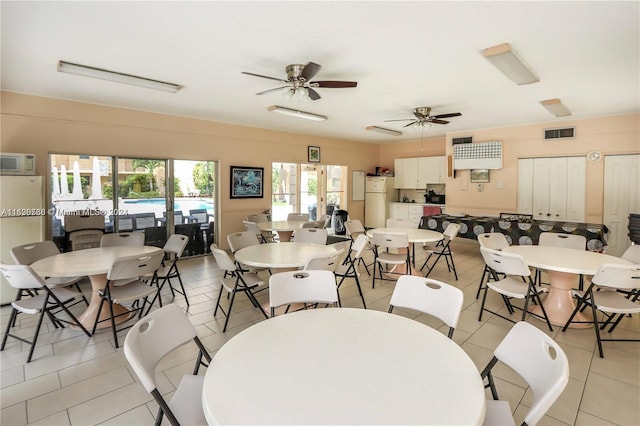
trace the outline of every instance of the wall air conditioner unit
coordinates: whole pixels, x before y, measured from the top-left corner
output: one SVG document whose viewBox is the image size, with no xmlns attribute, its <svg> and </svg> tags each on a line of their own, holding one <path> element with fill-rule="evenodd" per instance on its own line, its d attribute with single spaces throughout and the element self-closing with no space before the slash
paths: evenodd
<svg viewBox="0 0 640 426">
<path fill-rule="evenodd" d="M 565 139 L 571 138 L 575 138 L 575 127 L 569 127 L 567 128 L 544 129 L 544 140 Z"/>
</svg>

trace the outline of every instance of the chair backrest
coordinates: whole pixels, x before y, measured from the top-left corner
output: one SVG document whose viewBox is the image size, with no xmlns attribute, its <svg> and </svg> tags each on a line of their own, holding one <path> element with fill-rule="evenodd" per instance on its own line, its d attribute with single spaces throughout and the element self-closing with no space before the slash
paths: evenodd
<svg viewBox="0 0 640 426">
<path fill-rule="evenodd" d="M 134 225 L 135 229 L 138 230 L 156 226 L 156 219 L 154 213 L 141 213 L 133 215 Z"/>
<path fill-rule="evenodd" d="M 147 391 L 151 392 L 157 388 L 155 370 L 157 365 L 163 357 L 174 349 L 196 337 L 196 330 L 181 308 L 175 304 L 169 304 L 152 312 L 136 323 L 127 334 L 124 343 L 124 355 Z"/>
<path fill-rule="evenodd" d="M 456 223 L 449 223 L 449 224 L 443 233 L 444 238 L 446 241 L 450 241 L 454 239 L 458 234 L 460 229 L 460 224 Z"/>
<path fill-rule="evenodd" d="M 230 272 L 236 272 L 236 265 L 227 252 L 216 247 L 212 243 L 211 248 L 212 254 L 214 257 L 219 268 L 225 271 Z"/>
<path fill-rule="evenodd" d="M 122 232 L 120 233 L 111 233 L 105 234 L 101 237 L 100 246 L 102 247 L 125 246 L 144 246 L 144 233 L 140 232 Z"/>
<path fill-rule="evenodd" d="M 258 223 L 262 223 L 270 221 L 267 215 L 268 214 L 261 213 L 263 214 L 259 214 L 247 215 L 247 220 L 251 222 Z"/>
<path fill-rule="evenodd" d="M 338 295 L 335 278 L 333 273 L 329 271 L 319 270 L 311 270 L 307 271 L 292 271 L 277 273 L 272 275 L 269 280 L 269 299 L 270 307 L 274 308 L 279 306 L 297 303 L 323 303 L 336 304 L 338 301 Z"/>
<path fill-rule="evenodd" d="M 386 221 L 386 227 L 389 228 L 416 228 L 415 223 L 407 219 L 388 218 Z"/>
<path fill-rule="evenodd" d="M 105 216 L 98 211 L 78 210 L 79 211 L 65 213 L 64 218 L 64 228 L 67 233 L 72 231 L 88 229 L 98 229 L 105 230 Z"/>
<path fill-rule="evenodd" d="M 329 224 L 331 220 L 331 216 L 330 216 L 326 214 L 318 218 L 318 222 L 323 222 L 322 228 L 325 229 L 329 227 Z"/>
<path fill-rule="evenodd" d="M 307 242 L 321 244 L 326 244 L 327 240 L 328 233 L 326 229 L 308 228 L 301 228 L 294 231 L 294 242 Z"/>
<path fill-rule="evenodd" d="M 372 238 L 373 244 L 381 248 L 408 248 L 409 246 L 408 235 L 405 233 L 388 233 L 374 232 Z"/>
<path fill-rule="evenodd" d="M 484 247 L 480 247 L 480 251 L 484 259 L 487 266 L 498 273 L 509 275 L 530 276 L 531 272 L 524 259 L 521 255 L 513 253 L 507 253 L 491 249 Z"/>
<path fill-rule="evenodd" d="M 247 231 L 253 232 L 256 235 L 261 234 L 262 231 L 259 229 L 256 222 L 245 220 L 243 220 L 243 224 L 245 228 L 246 232 Z"/>
<path fill-rule="evenodd" d="M 529 385 L 533 393 L 533 400 L 524 419 L 525 424 L 535 425 L 555 402 L 567 385 L 569 377 L 569 366 L 567 356 L 560 346 L 549 336 L 531 324 L 524 322 L 518 322 L 512 328 L 493 353 L 495 357 L 518 373 Z"/>
<path fill-rule="evenodd" d="M 305 222 L 309 221 L 309 214 L 307 213 L 289 213 L 287 217 L 287 221 L 305 221 Z"/>
<path fill-rule="evenodd" d="M 182 211 L 183 210 L 177 210 L 175 211 L 174 212 L 174 224 L 184 224 L 184 215 Z M 167 215 L 165 210 L 163 213 L 163 217 L 165 217 L 165 219 Z"/>
<path fill-rule="evenodd" d="M 351 247 L 351 252 L 353 255 L 353 259 L 357 259 L 361 257 L 363 252 L 367 247 L 369 243 L 369 238 L 364 234 L 359 234 L 356 238 Z"/>
<path fill-rule="evenodd" d="M 164 252 L 160 250 L 158 252 L 150 254 L 126 256 L 121 257 L 115 260 L 110 269 L 107 275 L 107 279 L 112 281 L 136 278 L 147 275 L 153 275 L 161 265 L 162 260 L 164 256 Z"/>
<path fill-rule="evenodd" d="M 44 280 L 28 265 L 11 265 L 0 263 L 0 271 L 12 288 L 21 289 L 34 289 L 43 288 L 45 285 Z"/>
<path fill-rule="evenodd" d="M 168 254 L 174 254 L 177 258 L 181 257 L 183 252 L 187 245 L 189 241 L 189 237 L 181 234 L 172 234 L 169 238 L 165 244 L 163 248 L 164 252 Z"/>
<path fill-rule="evenodd" d="M 87 229 L 85 230 L 78 230 L 67 233 L 68 243 L 68 249 L 71 251 L 75 251 L 87 249 L 100 247 L 101 238 L 104 234 L 104 230 L 100 229 Z"/>
<path fill-rule="evenodd" d="M 443 282 L 432 279 L 410 275 L 403 275 L 398 278 L 389 304 L 395 307 L 407 308 L 431 315 L 441 320 L 452 329 L 456 329 L 462 308 L 464 296 L 461 290 L 453 286 Z"/>
<path fill-rule="evenodd" d="M 638 244 L 632 244 L 632 245 L 628 247 L 621 257 L 621 258 L 631 262 L 635 264 L 640 264 L 640 245 Z"/>
<path fill-rule="evenodd" d="M 312 257 L 306 264 L 303 269 L 306 270 L 324 270 L 334 272 L 338 266 L 345 252 L 344 248 L 342 248 L 335 253 L 330 255 Z"/>
<path fill-rule="evenodd" d="M 189 215 L 193 217 L 196 221 L 198 223 L 208 223 L 209 221 L 209 215 L 206 209 L 193 209 L 189 211 Z"/>
<path fill-rule="evenodd" d="M 134 216 L 127 214 L 125 215 L 110 215 L 109 217 L 111 222 L 114 223 L 117 221 L 119 231 L 130 231 L 134 230 Z"/>
<path fill-rule="evenodd" d="M 227 240 L 231 250 L 234 253 L 242 248 L 261 244 L 257 236 L 254 232 L 250 231 L 245 231 L 243 232 L 239 232 L 227 235 Z"/>
<path fill-rule="evenodd" d="M 365 233 L 365 229 L 363 225 L 360 220 L 354 219 L 344 222 L 344 224 L 347 235 L 353 237 L 358 235 L 359 234 Z"/>
<path fill-rule="evenodd" d="M 59 254 L 60 252 L 58 248 L 53 241 L 47 240 L 49 241 L 36 242 L 22 245 L 11 248 L 11 254 L 13 259 L 16 264 L 29 265 L 41 259 Z"/>
<path fill-rule="evenodd" d="M 592 279 L 593 283 L 601 287 L 607 287 L 624 290 L 640 289 L 640 265 L 637 264 L 633 265 L 607 264 L 605 263 L 600 266 L 596 274 Z"/>
<path fill-rule="evenodd" d="M 497 232 L 490 233 L 486 233 L 480 234 L 477 237 L 480 246 L 488 248 L 495 250 L 501 250 L 509 246 L 509 244 L 504 234 Z"/>
<path fill-rule="evenodd" d="M 539 237 L 539 246 L 548 246 L 570 248 L 580 250 L 586 250 L 586 237 L 582 235 L 547 232 L 542 232 Z"/>
</svg>

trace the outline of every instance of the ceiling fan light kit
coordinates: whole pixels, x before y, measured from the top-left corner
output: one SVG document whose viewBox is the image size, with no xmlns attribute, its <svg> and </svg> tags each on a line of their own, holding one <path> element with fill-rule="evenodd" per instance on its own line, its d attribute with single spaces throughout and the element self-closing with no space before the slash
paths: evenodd
<svg viewBox="0 0 640 426">
<path fill-rule="evenodd" d="M 173 93 L 177 92 L 183 88 L 183 86 L 176 84 L 147 78 L 119 72 L 62 61 L 58 61 L 57 68 L 58 72 L 67 73 L 77 75 L 130 85 Z"/>
<path fill-rule="evenodd" d="M 540 80 L 516 54 L 508 43 L 505 43 L 484 49 L 482 53 L 484 57 L 503 73 L 507 77 L 519 85 L 524 85 L 534 83 Z"/>
<path fill-rule="evenodd" d="M 299 118 L 306 119 L 314 121 L 324 121 L 328 119 L 328 117 L 321 115 L 303 111 L 299 110 L 292 109 L 276 105 L 272 105 L 267 108 L 268 111 L 279 113 L 281 114 Z"/>
<path fill-rule="evenodd" d="M 399 136 L 403 134 L 403 132 L 395 130 L 377 126 L 368 126 L 364 129 L 371 131 L 374 131 L 380 133 L 395 136 Z"/>
<path fill-rule="evenodd" d="M 430 115 L 431 111 L 431 107 L 416 107 L 413 111 L 415 118 L 388 120 L 384 122 L 408 121 L 412 122 L 402 127 L 419 127 L 423 129 L 431 127 L 432 123 L 441 124 L 447 124 L 450 122 L 442 119 L 443 118 L 457 117 L 462 115 L 460 112 L 435 115 Z"/>
<path fill-rule="evenodd" d="M 540 104 L 556 117 L 563 117 L 570 116 L 571 112 L 566 106 L 562 104 L 561 100 L 557 98 L 549 99 L 541 101 L 540 100 Z"/>
</svg>

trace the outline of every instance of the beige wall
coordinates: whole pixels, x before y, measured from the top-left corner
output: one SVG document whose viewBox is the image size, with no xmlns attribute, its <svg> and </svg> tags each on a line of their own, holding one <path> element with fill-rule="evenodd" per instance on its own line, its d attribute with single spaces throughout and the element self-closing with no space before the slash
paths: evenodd
<svg viewBox="0 0 640 426">
<path fill-rule="evenodd" d="M 324 164 L 347 165 L 353 170 L 374 170 L 378 160 L 378 146 L 350 141 L 300 135 L 137 111 L 2 92 L 1 107 L 0 150 L 6 152 L 26 152 L 36 154 L 38 173 L 45 174 L 47 169 L 47 157 L 49 153 L 79 153 L 93 155 L 112 155 L 151 158 L 169 158 L 191 160 L 210 160 L 219 162 L 220 215 L 218 241 L 222 247 L 226 247 L 226 234 L 243 229 L 241 221 L 247 214 L 258 213 L 271 207 L 270 190 L 271 163 L 275 161 L 303 163 L 307 161 L 307 146 L 312 145 L 321 147 L 321 157 Z M 265 197 L 261 199 L 230 200 L 229 169 L 231 165 L 265 167 Z M 352 217 L 364 219 L 364 201 L 351 201 L 351 184 L 347 209 Z"/>
<path fill-rule="evenodd" d="M 374 171 L 375 165 L 393 169 L 395 158 L 452 155 L 451 137 L 473 136 L 475 142 L 499 140 L 503 142 L 503 169 L 491 171 L 491 180 L 480 193 L 469 181 L 469 171 L 456 171 L 456 177 L 447 179 L 447 211 L 474 214 L 495 214 L 505 211 L 515 211 L 517 206 L 517 162 L 518 158 L 583 155 L 592 150 L 602 151 L 603 155 L 613 154 L 640 153 L 640 114 L 581 120 L 569 120 L 448 134 L 444 137 L 427 137 L 406 142 L 387 142 L 379 145 L 293 134 L 165 115 L 1 92 L 0 150 L 6 152 L 27 152 L 36 154 L 38 171 L 43 174 L 47 169 L 47 154 L 52 153 L 74 153 L 219 161 L 220 168 L 219 185 L 221 214 L 218 235 L 225 236 L 229 233 L 242 229 L 241 221 L 246 215 L 270 208 L 270 173 L 266 173 L 266 195 L 263 199 L 233 200 L 229 199 L 229 165 L 257 166 L 269 171 L 272 162 L 307 162 L 307 145 L 320 146 L 323 164 L 349 165 L 350 170 Z M 587 163 L 586 221 L 602 222 L 602 211 L 604 162 Z M 576 126 L 576 139 L 543 141 L 543 128 Z M 347 209 L 352 217 L 363 220 L 364 201 L 351 201 L 351 184 Z M 218 241 L 227 247 L 223 237 Z M 502 182 L 502 190 L 496 187 Z"/>
<path fill-rule="evenodd" d="M 452 137 L 473 136 L 473 142 L 503 141 L 503 169 L 490 171 L 490 182 L 485 184 L 483 190 L 479 191 L 477 185 L 469 183 L 469 170 L 457 170 L 454 178 L 448 178 L 446 188 L 446 204 L 448 212 L 474 214 L 498 214 L 502 212 L 515 212 L 517 208 L 517 167 L 519 158 L 549 157 L 586 155 L 589 151 L 596 150 L 605 155 L 640 153 L 640 114 L 625 115 L 584 120 L 566 120 L 511 127 L 478 130 L 447 134 L 445 138 L 433 138 L 400 143 L 383 145 L 380 149 L 380 164 L 393 170 L 393 159 L 437 155 L 453 155 Z M 604 161 L 587 163 L 585 217 L 587 222 L 602 223 L 603 209 L 603 199 Z M 576 138 L 545 141 L 543 137 L 543 129 L 565 127 L 576 126 Z M 499 183 L 503 186 L 500 190 Z"/>
</svg>

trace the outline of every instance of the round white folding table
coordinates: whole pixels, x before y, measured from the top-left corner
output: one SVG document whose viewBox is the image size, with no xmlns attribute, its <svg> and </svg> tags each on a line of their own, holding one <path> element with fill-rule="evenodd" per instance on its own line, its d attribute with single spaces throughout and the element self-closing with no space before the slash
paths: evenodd
<svg viewBox="0 0 640 426">
<path fill-rule="evenodd" d="M 504 252 L 520 254 L 529 266 L 547 270 L 550 281 L 550 290 L 547 296 L 543 301 L 546 312 L 550 322 L 555 325 L 565 325 L 575 307 L 575 303 L 571 291 L 576 284 L 578 275 L 594 276 L 601 264 L 608 263 L 631 265 L 631 263 L 623 259 L 597 252 L 560 247 L 533 245 L 512 245 L 501 250 Z M 591 324 L 571 323 L 570 328 L 590 328 Z M 539 306 L 533 306 L 528 310 L 538 315 L 543 315 Z M 577 313 L 574 321 L 590 321 L 581 313 Z"/>
<path fill-rule="evenodd" d="M 63 253 L 39 260 L 31 265 L 35 272 L 42 276 L 49 277 L 60 277 L 89 276 L 92 287 L 92 292 L 88 308 L 77 319 L 87 328 L 92 328 L 102 300 L 98 294 L 98 290 L 105 289 L 107 281 L 107 274 L 115 260 L 120 257 L 151 254 L 163 250 L 157 247 L 147 246 L 140 247 L 120 246 L 102 247 Z M 122 314 L 128 310 L 125 306 L 113 303 L 114 315 Z M 100 315 L 100 320 L 110 318 L 109 309 L 103 309 Z M 98 328 L 110 327 L 109 321 L 98 322 Z M 117 318 L 115 322 L 123 322 L 128 320 L 129 316 L 123 315 Z"/>
<path fill-rule="evenodd" d="M 482 424 L 485 413 L 485 392 L 479 372 L 470 358 L 457 344 L 441 333 L 421 323 L 401 316 L 379 311 L 343 308 L 329 308 L 295 312 L 265 320 L 241 332 L 219 349 L 206 373 L 202 395 L 205 417 L 210 425 L 217 424 L 397 424 L 471 425 Z"/>
<path fill-rule="evenodd" d="M 415 243 L 434 243 L 443 239 L 444 237 L 442 233 L 435 231 L 418 228 L 399 228 L 376 228 L 367 230 L 366 235 L 370 238 L 372 238 L 374 233 L 406 233 L 408 237 L 408 241 L 412 246 L 412 260 L 413 264 L 411 268 L 411 275 L 424 276 L 421 272 L 415 269 Z M 399 271 L 404 270 L 404 267 L 400 266 L 393 269 L 394 273 L 402 273 Z"/>
<path fill-rule="evenodd" d="M 303 227 L 303 225 L 308 222 L 302 221 L 270 221 L 268 222 L 258 222 L 257 224 L 258 228 L 262 231 L 274 231 L 278 233 L 279 239 L 282 242 L 286 242 L 291 241 L 291 238 L 294 231 Z"/>
<path fill-rule="evenodd" d="M 331 245 L 297 242 L 281 242 L 272 244 L 261 244 L 243 248 L 234 253 L 235 259 L 241 263 L 250 266 L 266 268 L 296 268 L 305 266 L 309 259 L 319 256 L 329 256 L 336 253 L 336 249 Z"/>
</svg>

